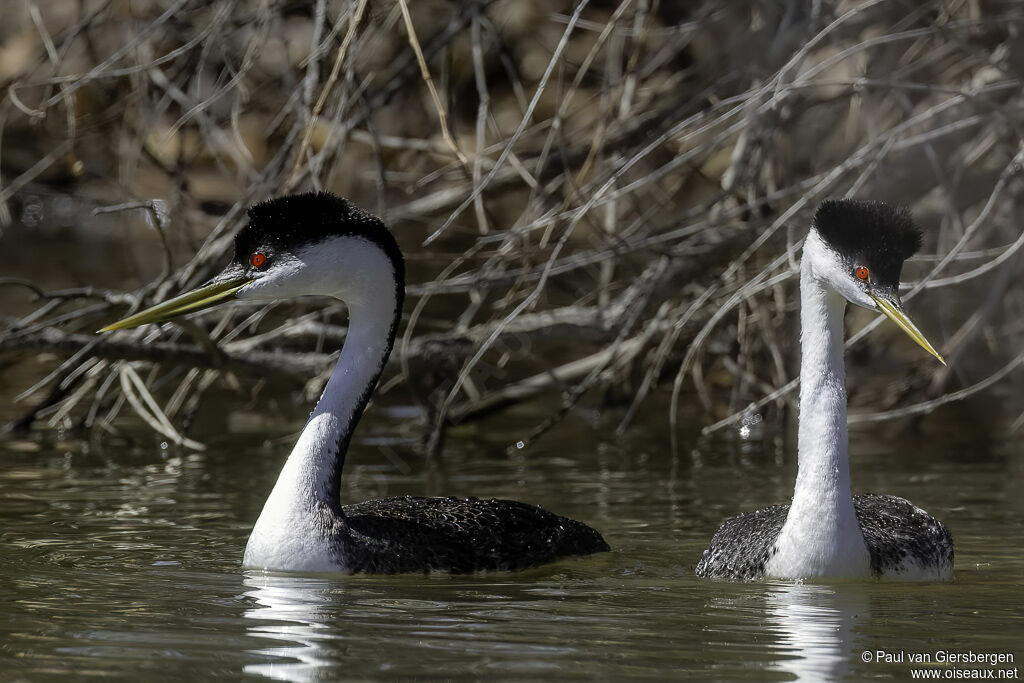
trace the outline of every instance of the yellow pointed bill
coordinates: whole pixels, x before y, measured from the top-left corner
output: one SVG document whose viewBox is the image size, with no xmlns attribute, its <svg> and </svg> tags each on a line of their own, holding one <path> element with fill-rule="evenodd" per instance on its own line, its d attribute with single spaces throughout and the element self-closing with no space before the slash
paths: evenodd
<svg viewBox="0 0 1024 683">
<path fill-rule="evenodd" d="M 898 300 L 887 299 L 868 292 L 868 296 L 876 303 L 878 309 L 882 312 L 918 344 L 945 365 L 945 360 L 933 347 L 903 310 L 902 305 Z"/>
<path fill-rule="evenodd" d="M 233 299 L 236 292 L 254 280 L 249 277 L 236 277 L 215 281 L 111 324 L 98 331 L 105 332 L 133 328 L 144 324 L 161 322 L 180 315 L 204 309 L 227 300 Z"/>
</svg>

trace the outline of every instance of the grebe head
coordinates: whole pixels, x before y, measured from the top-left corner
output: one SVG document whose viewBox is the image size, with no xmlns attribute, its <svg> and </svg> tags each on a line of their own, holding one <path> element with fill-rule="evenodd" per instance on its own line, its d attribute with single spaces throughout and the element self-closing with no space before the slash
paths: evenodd
<svg viewBox="0 0 1024 683">
<path fill-rule="evenodd" d="M 226 268 L 205 285 L 110 325 L 101 331 L 124 329 L 148 323 L 163 321 L 181 314 L 197 311 L 234 298 L 260 301 L 290 298 L 303 295 L 329 295 L 344 300 L 351 307 L 378 304 L 400 310 L 404 291 L 404 261 L 395 239 L 379 219 L 341 198 L 322 192 L 281 197 L 257 204 L 249 210 L 249 223 L 236 234 L 234 256 Z"/>
<path fill-rule="evenodd" d="M 816 213 L 804 247 L 805 267 L 811 275 L 852 303 L 885 314 L 922 347 L 941 361 L 945 362 L 906 314 L 899 296 L 899 281 L 903 263 L 919 249 L 922 235 L 915 227 L 908 210 L 877 201 L 840 199 L 823 201 Z"/>
<path fill-rule="evenodd" d="M 241 299 L 268 300 L 314 294 L 331 295 L 353 303 L 375 295 L 376 274 L 391 271 L 397 284 L 404 284 L 403 259 L 395 239 L 379 219 L 341 198 L 325 193 L 310 193 L 273 199 L 253 206 L 249 211 L 250 222 L 236 235 L 234 256 L 230 265 L 216 280 L 249 280 L 235 295 Z"/>
</svg>

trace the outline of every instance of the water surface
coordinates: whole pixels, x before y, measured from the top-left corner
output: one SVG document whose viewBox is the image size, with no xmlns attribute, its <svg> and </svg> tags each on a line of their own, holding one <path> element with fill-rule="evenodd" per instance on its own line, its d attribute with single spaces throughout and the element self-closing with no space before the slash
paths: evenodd
<svg viewBox="0 0 1024 683">
<path fill-rule="evenodd" d="M 346 501 L 401 494 L 497 496 L 525 500 L 586 521 L 601 530 L 615 551 L 514 574 L 369 576 L 290 576 L 240 570 L 239 562 L 248 533 L 289 447 L 295 418 L 258 430 L 253 420 L 229 419 L 236 431 L 207 434 L 211 449 L 200 454 L 165 447 L 143 431 L 86 442 L 39 433 L 0 443 L 0 667 L 8 678 L 34 679 L 67 674 L 165 679 L 187 676 L 293 680 L 417 676 L 525 678 L 759 680 L 909 678 L 912 664 L 864 662 L 863 651 L 1010 653 L 1024 657 L 1024 546 L 1022 442 L 982 439 L 950 424 L 957 411 L 927 419 L 916 433 L 879 428 L 852 431 L 855 488 L 903 495 L 947 522 L 956 538 L 956 580 L 947 584 L 769 582 L 741 584 L 697 580 L 692 570 L 722 517 L 789 499 L 795 468 L 792 447 L 776 432 L 753 441 L 685 438 L 685 452 L 673 459 L 662 428 L 638 428 L 618 442 L 574 417 L 532 448 L 507 454 L 505 448 L 533 424 L 528 416 L 513 416 L 452 434 L 441 463 L 425 463 L 416 453 L 413 429 L 374 406 L 352 448 L 342 489 Z"/>
</svg>

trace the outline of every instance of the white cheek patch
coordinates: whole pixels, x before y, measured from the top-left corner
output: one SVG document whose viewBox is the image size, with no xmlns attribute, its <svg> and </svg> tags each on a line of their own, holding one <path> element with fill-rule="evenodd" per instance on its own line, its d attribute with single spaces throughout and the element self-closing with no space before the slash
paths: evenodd
<svg viewBox="0 0 1024 683">
<path fill-rule="evenodd" d="M 255 281 L 237 292 L 238 298 L 252 300 L 272 300 L 290 298 L 306 295 L 328 295 L 344 300 L 351 305 L 369 304 L 382 297 L 392 297 L 395 286 L 394 266 L 380 246 L 362 237 L 350 236 L 331 237 L 315 244 L 297 247 L 293 252 L 279 252 L 266 270 L 259 275 Z"/>
<path fill-rule="evenodd" d="M 826 244 L 815 230 L 811 230 L 805 240 L 803 258 L 810 260 L 813 275 L 819 280 L 853 304 L 872 310 L 878 309 L 865 290 L 865 286 L 856 277 L 853 271 L 854 267 L 849 264 L 835 251 Z"/>
<path fill-rule="evenodd" d="M 318 244 L 298 250 L 296 255 L 303 265 L 303 275 L 301 279 L 306 293 L 326 294 L 345 300 L 351 307 L 371 302 L 381 297 L 392 297 L 395 287 L 395 273 L 393 264 L 380 246 L 362 237 L 342 236 L 328 239 Z"/>
<path fill-rule="evenodd" d="M 279 254 L 266 269 L 258 274 L 253 282 L 239 290 L 236 296 L 240 299 L 257 300 L 271 300 L 290 297 L 298 295 L 292 291 L 301 280 L 302 262 L 294 256 L 289 254 Z"/>
</svg>

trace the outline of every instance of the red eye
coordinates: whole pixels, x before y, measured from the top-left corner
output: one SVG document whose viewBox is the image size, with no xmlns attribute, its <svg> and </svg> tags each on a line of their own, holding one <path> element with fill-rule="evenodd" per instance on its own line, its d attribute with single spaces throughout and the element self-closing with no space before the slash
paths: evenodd
<svg viewBox="0 0 1024 683">
<path fill-rule="evenodd" d="M 856 267 L 855 273 L 856 277 L 861 280 L 867 280 L 869 276 L 869 272 L 868 268 L 863 266 Z"/>
<path fill-rule="evenodd" d="M 265 265 L 267 261 L 267 257 L 263 253 L 259 252 L 254 252 L 250 258 L 250 263 L 252 267 L 259 269 Z"/>
</svg>

